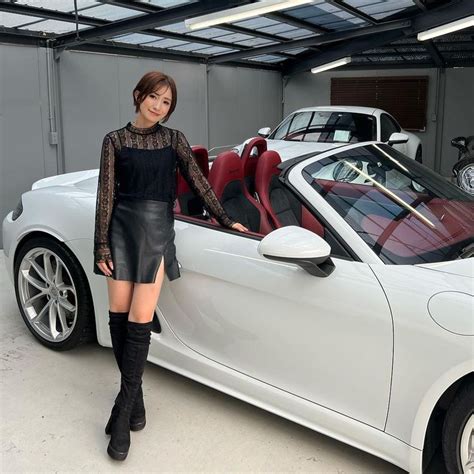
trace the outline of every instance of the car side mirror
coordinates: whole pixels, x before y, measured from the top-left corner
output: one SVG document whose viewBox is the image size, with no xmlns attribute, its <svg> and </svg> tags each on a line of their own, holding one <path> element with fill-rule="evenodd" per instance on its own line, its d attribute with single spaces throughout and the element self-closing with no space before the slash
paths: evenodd
<svg viewBox="0 0 474 474">
<path fill-rule="evenodd" d="M 395 133 L 392 133 L 387 143 L 389 145 L 400 144 L 407 143 L 409 139 L 409 137 L 405 134 L 397 132 L 393 132 Z"/>
<path fill-rule="evenodd" d="M 270 135 L 271 131 L 271 128 L 269 127 L 266 127 L 259 129 L 257 133 L 260 136 L 264 138 L 266 138 Z"/>
<path fill-rule="evenodd" d="M 402 143 L 407 143 L 408 141 L 408 136 L 403 133 L 393 132 L 390 136 L 387 143 L 389 145 L 399 145 Z"/>
<path fill-rule="evenodd" d="M 274 230 L 263 238 L 258 246 L 258 250 L 259 254 L 271 260 L 291 263 L 296 264 L 312 275 L 320 277 L 326 277 L 330 275 L 335 267 L 330 257 L 331 248 L 327 242 L 323 240 L 320 236 L 306 229 L 296 226 L 287 226 Z"/>
</svg>

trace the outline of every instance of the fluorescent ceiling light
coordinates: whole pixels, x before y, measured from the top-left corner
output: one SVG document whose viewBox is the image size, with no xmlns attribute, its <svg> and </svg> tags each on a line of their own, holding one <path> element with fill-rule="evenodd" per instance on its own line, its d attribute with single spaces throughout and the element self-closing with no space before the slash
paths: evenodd
<svg viewBox="0 0 474 474">
<path fill-rule="evenodd" d="M 420 41 L 424 41 L 436 37 L 450 33 L 466 28 L 474 26 L 474 15 L 442 25 L 422 32 L 418 33 L 417 38 Z"/>
<path fill-rule="evenodd" d="M 210 14 L 192 18 L 185 20 L 185 24 L 188 29 L 193 30 L 205 28 L 224 23 L 230 23 L 250 18 L 271 12 L 294 7 L 313 2 L 313 0 L 264 0 L 234 8 L 233 8 Z"/>
<path fill-rule="evenodd" d="M 321 65 L 311 69 L 312 74 L 313 73 L 317 73 L 325 71 L 334 68 L 342 66 L 351 62 L 351 57 L 346 57 L 335 61 Z"/>
</svg>

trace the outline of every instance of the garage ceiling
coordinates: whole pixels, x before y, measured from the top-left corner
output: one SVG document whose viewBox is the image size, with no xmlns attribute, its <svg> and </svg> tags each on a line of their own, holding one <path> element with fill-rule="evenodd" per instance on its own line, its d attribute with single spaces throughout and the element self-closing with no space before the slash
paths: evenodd
<svg viewBox="0 0 474 474">
<path fill-rule="evenodd" d="M 185 0 L 9 0 L 0 2 L 0 42 L 51 47 L 59 52 L 66 49 L 181 60 L 278 70 L 285 75 L 291 75 L 346 56 L 351 56 L 352 62 L 343 69 L 362 69 L 428 67 L 474 67 L 474 27 L 428 41 L 418 42 L 416 36 L 418 32 L 474 14 L 474 0 L 315 0 L 311 3 L 242 21 L 189 32 L 184 23 L 185 19 L 255 2 L 224 0 L 205 1 Z"/>
</svg>

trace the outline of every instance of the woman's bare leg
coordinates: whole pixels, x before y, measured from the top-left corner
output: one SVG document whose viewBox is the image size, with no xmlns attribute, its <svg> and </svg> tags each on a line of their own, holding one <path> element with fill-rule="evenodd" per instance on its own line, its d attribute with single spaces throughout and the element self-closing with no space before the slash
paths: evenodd
<svg viewBox="0 0 474 474">
<path fill-rule="evenodd" d="M 162 258 L 154 283 L 135 283 L 134 286 L 133 295 L 130 308 L 129 321 L 140 323 L 145 323 L 152 320 L 159 297 L 164 277 L 164 259 Z"/>
<path fill-rule="evenodd" d="M 109 300 L 109 307 L 110 311 L 115 312 L 129 312 L 131 305 L 134 287 L 134 282 L 130 281 L 114 280 L 113 278 L 107 277 L 108 292 Z"/>
</svg>

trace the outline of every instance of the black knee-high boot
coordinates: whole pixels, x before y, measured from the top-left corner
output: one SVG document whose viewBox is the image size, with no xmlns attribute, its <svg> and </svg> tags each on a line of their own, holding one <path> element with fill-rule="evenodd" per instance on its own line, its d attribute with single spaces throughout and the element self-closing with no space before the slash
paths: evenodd
<svg viewBox="0 0 474 474">
<path fill-rule="evenodd" d="M 141 383 L 145 365 L 147 359 L 151 337 L 152 322 L 144 323 L 139 323 L 127 321 L 127 333 L 123 350 L 122 363 L 121 389 L 116 401 L 118 408 L 118 413 L 112 425 L 111 432 L 111 438 L 107 450 L 108 454 L 114 459 L 119 460 L 124 460 L 128 454 L 130 443 L 130 417 Z"/>
<path fill-rule="evenodd" d="M 127 324 L 129 312 L 113 312 L 109 311 L 109 326 L 111 337 L 113 350 L 120 372 L 122 371 L 122 363 L 123 349 L 127 332 Z M 146 416 L 143 398 L 142 386 L 140 386 L 130 418 L 130 429 L 133 431 L 138 431 L 143 429 L 146 424 Z M 118 412 L 118 408 L 116 402 L 115 403 L 108 421 L 105 428 L 105 433 L 110 435 L 112 424 Z"/>
</svg>

